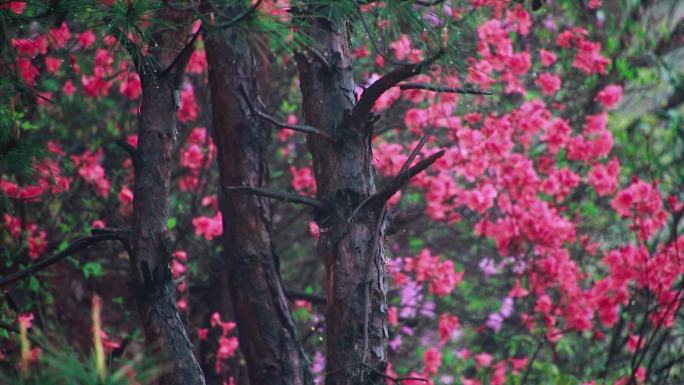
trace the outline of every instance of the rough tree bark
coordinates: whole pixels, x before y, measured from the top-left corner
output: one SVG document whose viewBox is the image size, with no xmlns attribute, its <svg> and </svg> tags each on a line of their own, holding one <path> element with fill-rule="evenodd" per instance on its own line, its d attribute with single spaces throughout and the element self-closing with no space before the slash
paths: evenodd
<svg viewBox="0 0 684 385">
<path fill-rule="evenodd" d="M 227 191 L 224 187 L 241 186 L 265 187 L 269 175 L 266 160 L 266 154 L 273 125 L 256 116 L 249 107 L 260 106 L 258 78 L 264 75 L 258 66 L 257 59 L 248 44 L 251 39 L 232 30 L 212 30 L 208 27 L 205 37 L 213 115 L 213 137 L 217 147 L 220 176 L 220 202 L 224 223 L 223 239 L 226 273 L 239 333 L 239 343 L 247 364 L 250 384 L 312 384 L 309 363 L 299 342 L 279 273 L 277 256 L 274 251 L 271 236 L 272 223 L 270 203 L 267 198 Z M 220 11 L 231 19 L 247 11 L 242 6 L 232 6 Z M 243 95 L 251 100 L 244 100 Z"/>
<path fill-rule="evenodd" d="M 317 198 L 327 206 L 318 216 L 317 221 L 321 229 L 318 247 L 319 256 L 326 264 L 327 284 L 326 329 L 326 384 L 383 384 L 386 380 L 379 374 L 385 372 L 387 361 L 387 274 L 385 249 L 384 208 L 365 206 L 352 217 L 356 208 L 375 192 L 371 147 L 371 132 L 365 123 L 355 127 L 351 123 L 351 115 L 356 103 L 353 78 L 349 28 L 346 22 L 313 17 L 301 23 L 301 29 L 317 43 L 319 52 L 315 55 L 301 54 L 296 55 L 306 123 L 331 135 L 334 141 L 318 135 L 308 135 L 307 142 L 313 157 L 313 166 L 317 187 Z"/>
<path fill-rule="evenodd" d="M 354 91 L 349 24 L 344 20 L 332 20 L 311 15 L 331 14 L 314 1 L 307 10 L 299 10 L 300 30 L 317 46 L 307 54 L 296 54 L 305 119 L 308 125 L 321 132 L 308 134 L 307 142 L 313 158 L 313 168 L 317 186 L 317 197 L 323 207 L 318 209 L 317 222 L 321 230 L 318 247 L 319 256 L 326 262 L 327 284 L 326 329 L 326 385 L 384 384 L 388 377 L 384 374 L 387 364 L 388 333 L 387 328 L 387 260 L 385 248 L 386 201 L 413 177 L 426 169 L 445 153 L 441 150 L 409 167 L 427 141 L 429 130 L 409 156 L 400 173 L 379 191 L 375 191 L 371 141 L 375 117 L 371 111 L 378 98 L 385 92 L 401 82 L 425 71 L 441 56 L 441 51 L 420 63 L 402 65 L 389 72 L 368 87 L 358 99 Z"/>
<path fill-rule="evenodd" d="M 176 136 L 176 117 L 178 88 L 185 65 L 192 51 L 192 44 L 188 35 L 190 22 L 187 13 L 161 7 L 154 17 L 164 23 L 164 27 L 155 31 L 151 38 L 157 44 L 150 44 L 149 51 L 145 56 L 122 35 L 122 42 L 130 51 L 142 81 L 142 98 L 137 151 L 129 148 L 134 160 L 135 177 L 133 217 L 130 245 L 130 257 L 139 315 L 148 347 L 160 366 L 160 383 L 164 385 L 204 385 L 203 374 L 193 354 L 192 348 L 176 306 L 175 287 L 169 266 L 172 256 L 173 240 L 166 228 L 169 209 L 170 179 L 172 167 L 172 152 Z"/>
</svg>

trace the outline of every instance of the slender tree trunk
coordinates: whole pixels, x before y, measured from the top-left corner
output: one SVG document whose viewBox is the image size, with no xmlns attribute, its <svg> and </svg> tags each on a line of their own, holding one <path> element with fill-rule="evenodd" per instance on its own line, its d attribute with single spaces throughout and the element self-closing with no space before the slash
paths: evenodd
<svg viewBox="0 0 684 385">
<path fill-rule="evenodd" d="M 356 103 L 352 73 L 352 61 L 350 49 L 350 32 L 346 22 L 312 18 L 301 23 L 301 29 L 317 43 L 319 55 L 298 54 L 297 59 L 306 123 L 329 134 L 335 139 L 335 143 L 319 135 L 308 135 L 308 144 L 313 157 L 313 166 L 317 187 L 317 197 L 327 205 L 317 220 L 321 230 L 318 247 L 319 256 L 326 262 L 327 282 L 326 335 L 326 384 L 384 384 L 386 379 L 382 377 L 387 365 L 387 280 L 384 225 L 384 205 L 379 209 L 369 206 L 363 207 L 351 218 L 356 208 L 375 192 L 371 148 L 371 133 L 366 124 L 354 127 L 351 116 Z"/>
<path fill-rule="evenodd" d="M 237 36 L 235 31 L 227 30 L 204 34 L 208 62 L 213 114 L 213 137 L 218 150 L 218 159 L 220 174 L 220 201 L 224 224 L 223 236 L 226 272 L 238 327 L 240 347 L 246 360 L 251 384 L 312 384 L 312 378 L 308 362 L 297 337 L 294 324 L 279 274 L 277 257 L 274 252 L 271 236 L 272 221 L 270 203 L 267 198 L 228 192 L 223 187 L 240 186 L 266 186 L 268 179 L 266 153 L 270 139 L 270 124 L 251 114 L 249 105 L 242 97 L 241 87 L 253 106 L 259 106 L 258 78 L 262 76 L 252 51 L 246 42 L 251 39 L 246 36 Z M 233 6 L 225 10 L 227 15 L 237 15 L 244 11 L 243 7 Z"/>
<path fill-rule="evenodd" d="M 147 344 L 152 356 L 158 361 L 161 371 L 160 383 L 164 385 L 187 385 L 204 384 L 203 374 L 193 354 L 192 348 L 176 306 L 175 287 L 169 267 L 173 249 L 173 240 L 166 228 L 169 209 L 170 179 L 172 167 L 172 152 L 176 136 L 176 99 L 178 84 L 187 58 L 179 55 L 189 40 L 188 36 L 190 20 L 183 14 L 164 7 L 154 16 L 172 26 L 157 31 L 152 37 L 156 44 L 150 44 L 149 53 L 143 57 L 137 52 L 131 51 L 140 75 L 143 87 L 137 150 L 133 153 L 134 157 L 135 178 L 132 231 L 130 249 L 132 270 L 137 293 L 137 305 Z"/>
</svg>

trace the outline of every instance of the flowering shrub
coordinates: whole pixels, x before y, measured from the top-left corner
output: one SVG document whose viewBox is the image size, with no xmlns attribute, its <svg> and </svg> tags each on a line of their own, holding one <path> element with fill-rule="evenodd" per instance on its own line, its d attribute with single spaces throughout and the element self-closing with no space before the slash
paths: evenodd
<svg viewBox="0 0 684 385">
<path fill-rule="evenodd" d="M 378 188 L 398 174 L 427 129 L 435 128 L 417 161 L 446 150 L 427 172 L 418 175 L 388 202 L 390 239 L 388 324 L 389 348 L 388 383 L 399 377 L 404 384 L 508 384 L 541 383 L 626 384 L 662 380 L 670 370 L 660 364 L 682 359 L 669 352 L 678 340 L 670 334 L 680 328 L 684 239 L 679 233 L 683 210 L 681 184 L 681 107 L 676 105 L 635 108 L 634 89 L 645 83 L 665 88 L 654 64 L 642 64 L 650 54 L 664 56 L 681 38 L 681 28 L 663 35 L 631 19 L 623 29 L 602 2 L 547 1 L 543 13 L 507 0 L 438 1 L 434 6 L 405 5 L 427 29 L 416 32 L 386 16 L 404 8 L 380 2 L 364 3 L 357 14 L 383 34 L 380 44 L 360 27 L 353 30 L 354 75 L 358 97 L 399 62 L 416 63 L 431 56 L 428 43 L 434 34 L 459 53 L 440 61 L 411 81 L 457 88 L 466 94 L 436 92 L 392 87 L 377 100 L 373 112 L 380 115 L 372 145 Z M 34 102 L 8 96 L 6 133 L 0 139 L 3 158 L 13 142 L 38 138 L 25 158 L 27 173 L 2 165 L 0 184 L 3 209 L 0 231 L 3 278 L 67 249 L 70 240 L 92 230 L 130 223 L 135 198 L 132 156 L 137 146 L 136 128 L 143 89 L 142 80 L 115 30 L 98 28 L 72 16 L 53 24 L 36 23 L 8 34 L 16 79 Z M 177 236 L 169 264 L 175 286 L 175 303 L 198 349 L 197 355 L 214 383 L 233 383 L 240 362 L 238 336 L 221 278 L 230 269 L 215 262 L 218 256 L 228 252 L 218 241 L 230 223 L 247 222 L 247 218 L 222 218 L 216 146 L 209 106 L 207 54 L 200 36 L 179 89 L 170 218 L 165 226 Z M 29 277 L 7 293 L 0 321 L 17 325 L 18 336 L 0 330 L 0 362 L 16 363 L 19 376 L 40 375 L 48 359 L 67 359 L 50 350 L 43 351 L 30 340 L 36 329 L 53 330 L 58 317 L 73 345 L 92 346 L 91 336 L 81 336 L 89 311 L 85 300 L 92 297 L 110 333 L 101 330 L 92 336 L 107 355 L 134 359 L 144 340 L 128 327 L 131 298 L 121 264 L 126 258 L 117 245 L 98 245 Z M 314 258 L 316 242 L 327 229 L 294 207 L 272 204 L 273 237 L 285 286 L 325 295 L 324 265 Z M 267 157 L 273 185 L 311 197 L 317 194 L 314 170 L 302 134 L 281 128 Z M 296 81 L 286 76 L 293 61 L 292 52 L 275 51 L 270 93 L 278 98 L 263 97 L 263 108 L 285 117 L 288 125 L 296 125 L 303 115 L 292 103 L 298 96 Z M 324 378 L 323 332 L 324 306 L 292 297 L 296 329 L 313 361 L 312 371 L 319 382 Z M 288 1 L 264 1 L 257 20 L 290 31 L 291 14 Z M 28 2 L 14 1 L 0 5 L 2 17 L 36 16 L 37 9 Z M 121 366 L 105 375 L 125 383 L 146 383 L 135 375 L 145 370 Z M 97 2 L 97 9 L 109 13 L 126 2 Z M 132 32 L 123 36 L 130 43 L 144 39 Z M 658 43 L 637 39 L 642 32 Z"/>
</svg>

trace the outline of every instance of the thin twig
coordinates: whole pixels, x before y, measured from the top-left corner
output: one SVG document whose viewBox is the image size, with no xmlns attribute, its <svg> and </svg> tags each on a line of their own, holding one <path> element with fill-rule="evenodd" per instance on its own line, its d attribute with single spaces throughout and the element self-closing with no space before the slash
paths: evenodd
<svg viewBox="0 0 684 385">
<path fill-rule="evenodd" d="M 231 187 L 224 187 L 225 190 L 243 194 L 261 196 L 297 204 L 304 204 L 321 210 L 325 207 L 323 203 L 317 199 L 304 196 L 294 193 L 285 192 L 261 188 L 246 186 L 235 186 Z"/>
<path fill-rule="evenodd" d="M 190 59 L 195 49 L 195 44 L 203 29 L 201 23 L 199 28 L 193 35 L 190 40 L 182 49 L 170 64 L 163 70 L 162 75 L 167 76 L 172 70 L 176 69 L 178 74 L 182 74 L 183 70 Z M 181 80 L 177 80 L 177 84 L 179 84 Z M 177 76 L 177 79 L 180 79 L 180 76 Z"/>
<path fill-rule="evenodd" d="M 138 74 L 141 76 L 141 80 L 145 80 L 146 75 L 149 73 L 153 73 L 157 68 L 148 68 L 148 64 L 150 64 L 141 53 L 139 48 L 125 35 L 123 31 L 113 26 L 112 31 L 119 42 L 129 54 Z"/>
<path fill-rule="evenodd" d="M 229 28 L 251 15 L 255 12 L 262 2 L 262 0 L 257 0 L 251 7 L 244 12 L 238 15 L 232 19 L 224 23 L 212 26 L 212 28 L 217 28 L 224 29 Z"/>
<path fill-rule="evenodd" d="M 438 5 L 444 2 L 446 0 L 435 0 L 431 1 L 421 0 L 416 0 L 415 3 L 415 4 L 420 6 L 429 7 L 433 6 Z"/>
<path fill-rule="evenodd" d="M 530 361 L 527 366 L 522 380 L 521 385 L 525 385 L 527 383 L 528 377 L 531 371 L 532 366 L 539 354 L 546 341 L 545 339 L 541 339 L 537 347 L 534 352 Z"/>
<path fill-rule="evenodd" d="M 368 117 L 376 102 L 385 92 L 399 83 L 425 71 L 438 59 L 444 54 L 441 50 L 433 56 L 418 63 L 402 66 L 386 74 L 369 86 L 363 93 L 352 111 L 351 118 L 351 126 L 357 129 L 361 128 L 363 123 Z"/>
<path fill-rule="evenodd" d="M 261 111 L 253 105 L 243 86 L 240 84 L 239 89 L 241 94 L 250 111 L 255 115 L 260 118 L 268 121 L 274 125 L 279 129 L 284 128 L 292 129 L 292 130 L 304 133 L 318 135 L 327 139 L 332 142 L 335 142 L 335 139 L 327 133 L 316 128 L 306 125 L 300 125 L 290 124 L 279 121 L 273 117 Z"/>
<path fill-rule="evenodd" d="M 139 154 L 138 153 L 137 149 L 134 147 L 129 143 L 123 140 L 120 139 L 116 141 L 116 144 L 125 151 L 127 152 L 134 162 L 134 163 L 137 162 Z"/>
<path fill-rule="evenodd" d="M 395 384 L 399 384 L 403 381 L 421 381 L 426 383 L 430 382 L 426 379 L 421 377 L 393 377 L 386 374 L 381 371 L 374 368 L 364 363 L 362 365 L 365 367 L 378 375 L 382 376 L 384 378 L 394 382 Z"/>
<path fill-rule="evenodd" d="M 489 91 L 482 90 L 469 88 L 459 88 L 442 86 L 438 85 L 434 85 L 418 83 L 406 83 L 398 85 L 401 90 L 410 90 L 414 89 L 445 93 L 469 94 L 474 95 L 493 95 L 493 93 Z"/>
<path fill-rule="evenodd" d="M 441 150 L 434 154 L 420 161 L 414 167 L 408 168 L 427 141 L 430 135 L 434 132 L 435 128 L 431 126 L 421 138 L 419 142 L 409 155 L 403 165 L 399 172 L 386 187 L 367 198 L 356 207 L 348 219 L 349 224 L 358 212 L 367 204 L 373 202 L 377 204 L 384 203 L 394 195 L 399 189 L 403 188 L 410 179 L 427 168 L 439 158 L 444 155 L 445 150 Z"/>
<path fill-rule="evenodd" d="M 11 324 L 0 321 L 0 329 L 3 329 L 17 334 L 19 333 L 19 329 L 18 329 L 12 325 Z"/>
<path fill-rule="evenodd" d="M 292 300 L 296 299 L 305 300 L 313 304 L 322 305 L 326 305 L 327 301 L 325 297 L 319 295 L 307 293 L 301 290 L 286 288 L 284 291 L 287 297 Z"/>
<path fill-rule="evenodd" d="M 41 260 L 35 263 L 30 267 L 4 277 L 0 281 L 0 288 L 17 281 L 33 275 L 38 272 L 50 266 L 75 253 L 103 241 L 110 240 L 123 240 L 125 235 L 120 232 L 115 231 L 111 231 L 106 233 L 104 232 L 85 237 L 78 238 L 62 251 L 50 257 Z"/>
</svg>

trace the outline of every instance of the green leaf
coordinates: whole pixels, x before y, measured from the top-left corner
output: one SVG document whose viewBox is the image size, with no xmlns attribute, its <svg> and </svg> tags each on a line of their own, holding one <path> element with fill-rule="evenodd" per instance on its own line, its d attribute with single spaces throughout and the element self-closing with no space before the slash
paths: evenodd
<svg viewBox="0 0 684 385">
<path fill-rule="evenodd" d="M 30 290 L 34 292 L 38 292 L 40 289 L 40 283 L 36 277 L 32 276 L 29 280 L 29 286 Z"/>
<path fill-rule="evenodd" d="M 409 242 L 409 246 L 410 250 L 414 253 L 416 253 L 422 249 L 424 247 L 425 243 L 422 239 L 418 238 L 410 238 Z"/>
<path fill-rule="evenodd" d="M 416 192 L 409 193 L 411 194 L 406 195 L 406 201 L 411 204 L 418 204 L 421 200 L 421 196 L 420 194 Z"/>
<path fill-rule="evenodd" d="M 594 202 L 590 201 L 586 201 L 582 203 L 581 210 L 582 215 L 586 217 L 596 218 L 598 215 L 598 209 Z"/>
<path fill-rule="evenodd" d="M 66 249 L 69 245 L 69 242 L 67 240 L 63 240 L 59 245 L 58 247 L 58 251 L 62 251 Z"/>
<path fill-rule="evenodd" d="M 84 277 L 88 278 L 91 276 L 96 277 L 100 277 L 104 275 L 103 273 L 101 264 L 98 262 L 88 262 L 83 265 L 82 271 L 83 270 Z"/>
<path fill-rule="evenodd" d="M 176 227 L 177 223 L 177 219 L 175 217 L 172 217 L 168 218 L 166 226 L 167 226 L 168 230 L 172 230 Z"/>
</svg>

